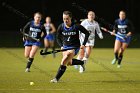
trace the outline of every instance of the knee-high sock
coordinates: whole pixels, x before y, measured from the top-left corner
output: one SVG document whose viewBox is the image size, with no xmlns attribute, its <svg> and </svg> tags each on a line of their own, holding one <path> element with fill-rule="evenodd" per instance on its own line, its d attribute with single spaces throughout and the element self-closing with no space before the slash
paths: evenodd
<svg viewBox="0 0 140 93">
<path fill-rule="evenodd" d="M 34 59 L 35 58 L 29 58 L 27 64 L 26 68 L 30 68 Z"/>
<path fill-rule="evenodd" d="M 123 56 L 124 55 L 120 54 L 118 60 L 118 65 L 120 65 L 122 60 Z"/>
<path fill-rule="evenodd" d="M 72 65 L 83 65 L 84 63 L 85 62 L 77 59 L 72 59 Z"/>
<path fill-rule="evenodd" d="M 115 57 L 116 60 L 118 60 L 118 52 L 114 53 Z"/>
<path fill-rule="evenodd" d="M 55 78 L 58 80 L 59 80 L 64 73 L 66 69 L 66 66 L 62 65 L 60 65 L 60 66 L 57 73 Z"/>
</svg>

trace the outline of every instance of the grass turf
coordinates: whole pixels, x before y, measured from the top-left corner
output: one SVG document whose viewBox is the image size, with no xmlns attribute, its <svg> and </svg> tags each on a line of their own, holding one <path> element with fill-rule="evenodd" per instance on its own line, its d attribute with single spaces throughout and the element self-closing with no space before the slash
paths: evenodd
<svg viewBox="0 0 140 93">
<path fill-rule="evenodd" d="M 65 73 L 60 80 L 60 82 L 55 84 L 56 83 L 50 83 L 50 81 L 55 75 L 60 64 L 61 59 L 62 57 L 61 53 L 57 53 L 56 58 L 55 57 L 54 59 L 52 55 L 49 55 L 44 58 L 38 54 L 40 50 L 39 50 L 36 55 L 32 66 L 31 67 L 31 72 L 29 73 L 25 73 L 26 60 L 24 57 L 24 49 L 22 48 L 0 48 L 0 93 L 80 93 L 132 93 L 139 93 L 140 89 L 140 60 L 139 56 L 140 50 L 139 48 L 135 49 L 127 49 L 124 54 L 124 58 L 122 62 L 122 68 L 118 69 L 116 65 L 111 65 L 111 62 L 114 57 L 112 48 L 108 49 L 106 49 L 94 48 L 86 66 L 86 70 L 85 72 L 81 74 L 72 66 L 68 66 L 66 71 Z M 33 86 L 29 85 L 30 81 L 36 83 Z"/>
</svg>

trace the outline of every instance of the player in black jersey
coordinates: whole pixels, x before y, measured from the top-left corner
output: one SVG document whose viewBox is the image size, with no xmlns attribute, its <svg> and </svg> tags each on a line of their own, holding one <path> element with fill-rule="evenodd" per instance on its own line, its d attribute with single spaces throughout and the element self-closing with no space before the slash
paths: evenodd
<svg viewBox="0 0 140 93">
<path fill-rule="evenodd" d="M 64 73 L 66 69 L 66 65 L 82 65 L 83 69 L 84 67 L 84 61 L 79 60 L 75 59 L 72 58 L 78 53 L 78 52 L 80 48 L 84 48 L 89 36 L 89 32 L 82 26 L 73 22 L 72 21 L 72 13 L 69 11 L 64 11 L 63 14 L 63 23 L 59 25 L 58 29 L 57 30 L 57 41 L 58 43 L 61 47 L 61 49 L 66 49 L 73 48 L 75 49 L 68 50 L 63 52 L 63 57 L 61 63 L 61 64 L 55 77 L 55 78 L 50 81 L 50 82 L 57 83 L 57 82 L 61 77 Z M 85 34 L 85 38 L 83 43 L 84 44 L 80 45 L 79 35 L 79 31 L 80 31 Z"/>
<path fill-rule="evenodd" d="M 41 20 L 42 16 L 41 13 L 38 12 L 34 14 L 34 20 L 30 21 L 24 26 L 23 31 L 25 33 L 29 35 L 31 37 L 23 37 L 24 42 L 25 50 L 24 54 L 27 59 L 28 57 L 28 60 L 25 72 L 30 72 L 30 68 L 32 63 L 34 59 L 34 57 L 38 49 L 41 44 L 41 39 L 43 40 L 46 34 L 45 28 L 43 24 L 42 25 Z M 33 39 L 31 38 L 36 38 L 37 40 L 37 41 Z M 44 33 L 44 34 L 42 37 L 41 34 Z"/>
<path fill-rule="evenodd" d="M 116 37 L 114 48 L 114 52 L 115 58 L 113 59 L 111 64 L 115 64 L 117 60 L 118 62 L 118 66 L 116 67 L 120 68 L 121 67 L 121 63 L 123 56 L 123 54 L 125 50 L 128 46 L 131 40 L 132 32 L 134 29 L 133 25 L 130 20 L 129 21 L 126 17 L 126 12 L 122 10 L 119 12 L 119 17 L 116 21 L 115 19 L 114 31 L 113 29 L 114 34 L 115 32 L 119 35 L 123 37 L 125 39 L 122 39 L 118 37 Z"/>
</svg>

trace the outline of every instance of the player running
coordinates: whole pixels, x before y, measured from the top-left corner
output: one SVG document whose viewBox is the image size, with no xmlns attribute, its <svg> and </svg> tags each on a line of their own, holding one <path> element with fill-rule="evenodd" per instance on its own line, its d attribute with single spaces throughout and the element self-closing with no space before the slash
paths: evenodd
<svg viewBox="0 0 140 93">
<path fill-rule="evenodd" d="M 48 52 L 47 51 L 50 46 L 54 52 L 55 48 L 54 44 L 55 38 L 55 34 L 54 34 L 56 31 L 56 29 L 54 25 L 51 21 L 51 17 L 46 17 L 46 21 L 45 19 L 46 23 L 44 24 L 46 31 L 47 35 L 45 36 L 44 41 L 44 45 L 45 47 L 44 52 Z M 55 53 L 53 53 L 53 57 L 55 57 Z"/>
<path fill-rule="evenodd" d="M 46 34 L 45 28 L 41 22 L 42 15 L 40 15 L 42 14 L 38 12 L 34 14 L 34 20 L 31 21 L 26 24 L 23 29 L 23 32 L 29 34 L 30 37 L 23 37 L 24 42 L 25 40 L 24 47 L 25 45 L 25 50 L 24 54 L 27 59 L 28 57 L 28 60 L 25 72 L 30 72 L 30 68 L 34 59 L 34 57 L 38 49 L 41 44 L 41 39 L 45 39 L 44 38 Z M 32 39 L 31 37 L 38 39 L 38 41 Z M 41 37 L 42 32 L 44 35 Z"/>
<path fill-rule="evenodd" d="M 134 31 L 132 23 L 126 18 L 126 12 L 122 10 L 119 12 L 119 18 L 115 20 L 115 23 L 113 33 L 112 35 L 114 35 L 115 32 L 119 35 L 123 37 L 124 37 L 125 40 L 121 39 L 122 38 L 116 37 L 116 38 L 114 46 L 114 52 L 115 58 L 113 59 L 111 64 L 115 64 L 117 60 L 118 62 L 118 63 L 117 67 L 119 68 L 121 67 L 121 63 L 123 56 L 123 54 L 125 50 L 128 46 L 131 40 L 132 33 L 133 29 Z"/>
<path fill-rule="evenodd" d="M 87 20 L 86 18 L 85 20 L 81 22 L 81 25 L 87 29 L 88 32 L 89 30 L 90 35 L 87 42 L 85 46 L 85 48 L 81 49 L 80 50 L 79 54 L 77 59 L 82 60 L 84 60 L 86 63 L 90 55 L 91 51 L 94 46 L 95 40 L 95 30 L 98 35 L 100 39 L 103 39 L 103 36 L 99 26 L 98 22 L 94 20 L 95 18 L 95 13 L 93 11 L 89 11 L 87 16 Z M 80 40 L 81 44 L 84 42 L 85 34 L 81 33 L 80 34 Z M 82 67 L 80 65 L 79 72 L 82 73 L 84 71 Z M 77 64 L 76 66 L 75 64 L 75 68 L 78 68 Z"/>
<path fill-rule="evenodd" d="M 65 66 L 68 65 L 81 65 L 83 68 L 84 70 L 84 61 L 79 60 L 75 59 L 72 58 L 78 53 L 79 49 L 79 48 L 83 49 L 88 39 L 89 35 L 88 31 L 82 26 L 73 22 L 72 21 L 72 13 L 69 11 L 64 11 L 63 14 L 63 22 L 65 23 L 60 24 L 57 30 L 57 40 L 58 44 L 62 47 L 60 48 L 63 49 L 76 48 L 74 49 L 68 50 L 63 52 L 63 57 L 61 63 L 61 64 L 54 79 L 53 79 L 49 82 L 57 83 L 61 77 L 64 73 L 67 67 Z M 80 31 L 85 34 L 85 38 L 83 44 L 82 43 L 80 47 L 79 32 Z"/>
</svg>

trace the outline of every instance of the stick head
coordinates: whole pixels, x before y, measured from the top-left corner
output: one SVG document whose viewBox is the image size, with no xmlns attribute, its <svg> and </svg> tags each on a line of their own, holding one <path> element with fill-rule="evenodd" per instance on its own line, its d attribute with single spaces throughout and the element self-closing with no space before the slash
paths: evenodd
<svg viewBox="0 0 140 93">
<path fill-rule="evenodd" d="M 43 50 L 41 50 L 40 53 L 41 56 L 43 54 Z"/>
</svg>

